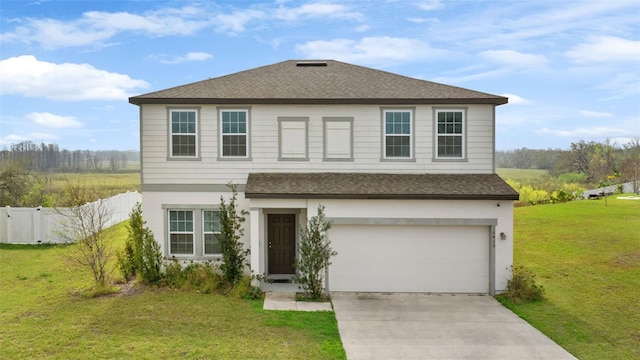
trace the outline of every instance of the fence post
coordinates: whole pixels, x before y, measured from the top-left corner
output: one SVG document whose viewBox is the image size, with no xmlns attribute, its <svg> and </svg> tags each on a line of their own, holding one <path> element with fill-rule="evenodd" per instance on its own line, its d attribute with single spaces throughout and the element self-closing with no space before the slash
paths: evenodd
<svg viewBox="0 0 640 360">
<path fill-rule="evenodd" d="M 34 240 L 37 244 L 41 244 L 42 242 L 42 206 L 38 206 L 33 213 Z"/>
<path fill-rule="evenodd" d="M 11 216 L 10 211 L 11 207 L 7 205 L 5 208 L 6 208 L 6 218 L 7 216 L 6 223 L 6 235 L 7 243 L 12 243 L 11 236 Z"/>
</svg>

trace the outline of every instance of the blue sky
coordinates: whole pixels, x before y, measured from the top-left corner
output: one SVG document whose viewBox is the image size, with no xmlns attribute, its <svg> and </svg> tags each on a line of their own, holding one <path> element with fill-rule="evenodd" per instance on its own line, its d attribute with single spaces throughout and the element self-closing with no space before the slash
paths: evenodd
<svg viewBox="0 0 640 360">
<path fill-rule="evenodd" d="M 0 148 L 25 140 L 56 143 L 67 149 L 138 149 L 138 108 L 128 103 L 128 97 L 290 59 L 334 59 L 418 78 L 510 97 L 510 104 L 497 107 L 497 150 L 520 148 L 568 148 L 571 142 L 613 140 L 620 144 L 640 135 L 640 0 L 578 1 L 344 1 L 26 1 L 4 0 L 0 3 Z"/>
</svg>

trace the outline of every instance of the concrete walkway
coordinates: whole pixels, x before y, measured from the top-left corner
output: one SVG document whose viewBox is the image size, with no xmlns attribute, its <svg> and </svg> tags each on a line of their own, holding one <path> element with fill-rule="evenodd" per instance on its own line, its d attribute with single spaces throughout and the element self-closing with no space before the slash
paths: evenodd
<svg viewBox="0 0 640 360">
<path fill-rule="evenodd" d="M 263 307 L 264 310 L 280 310 L 303 311 L 334 311 L 330 302 L 319 302 L 297 301 L 295 299 L 295 293 L 287 292 L 288 293 L 270 292 L 266 292 Z"/>
<path fill-rule="evenodd" d="M 357 294 L 333 293 L 332 300 L 342 342 L 349 360 L 374 359 L 537 359 L 576 359 L 574 357 L 543 334 L 489 296 L 407 294 Z"/>
</svg>

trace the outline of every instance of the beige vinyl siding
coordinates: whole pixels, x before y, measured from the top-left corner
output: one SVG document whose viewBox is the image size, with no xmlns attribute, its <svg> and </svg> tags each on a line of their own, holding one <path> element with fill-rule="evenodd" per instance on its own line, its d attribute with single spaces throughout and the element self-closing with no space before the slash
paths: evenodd
<svg viewBox="0 0 640 360">
<path fill-rule="evenodd" d="M 229 182 L 244 183 L 249 172 L 325 172 L 329 171 L 352 172 L 419 173 L 491 173 L 493 169 L 493 105 L 467 105 L 466 146 L 466 159 L 462 161 L 434 161 L 433 107 L 428 105 L 410 106 L 415 109 L 414 123 L 415 161 L 390 162 L 381 160 L 382 149 L 381 108 L 386 106 L 358 105 L 239 105 L 239 107 L 250 107 L 250 117 L 251 161 L 218 160 L 218 112 L 216 104 L 209 105 L 193 104 L 179 107 L 200 107 L 199 130 L 199 160 L 168 159 L 168 131 L 167 108 L 172 108 L 172 104 L 162 105 L 142 105 L 143 184 L 225 184 Z M 346 162 L 324 161 L 323 117 L 340 117 L 353 118 L 353 161 Z M 279 161 L 278 117 L 294 117 L 308 118 L 308 161 Z"/>
</svg>

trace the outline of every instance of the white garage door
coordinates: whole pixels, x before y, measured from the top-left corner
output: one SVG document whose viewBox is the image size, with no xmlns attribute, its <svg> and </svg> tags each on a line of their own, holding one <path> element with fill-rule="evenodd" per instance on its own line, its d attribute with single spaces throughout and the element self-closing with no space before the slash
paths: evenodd
<svg viewBox="0 0 640 360">
<path fill-rule="evenodd" d="M 334 225 L 328 232 L 332 247 L 339 254 L 333 258 L 329 271 L 329 291 L 392 292 L 489 293 L 489 226 L 400 226 L 378 225 Z"/>
</svg>

